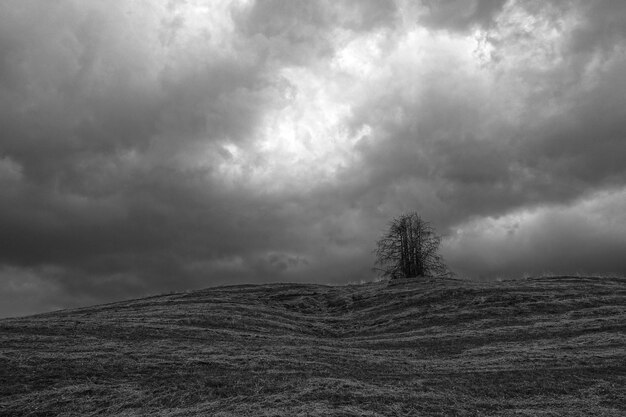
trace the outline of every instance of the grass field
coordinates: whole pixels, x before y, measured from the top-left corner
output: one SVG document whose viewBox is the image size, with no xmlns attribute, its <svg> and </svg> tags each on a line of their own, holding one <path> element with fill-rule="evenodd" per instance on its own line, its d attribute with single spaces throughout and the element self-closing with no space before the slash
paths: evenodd
<svg viewBox="0 0 626 417">
<path fill-rule="evenodd" d="M 385 282 L 336 287 L 317 285 L 282 284 L 221 287 L 0 321 L 0 416 L 28 416 L 151 415 L 158 416 L 425 416 L 478 415 L 527 416 L 626 416 L 626 278 L 553 277 L 494 283 L 479 283 L 449 279 L 412 281 L 389 285 Z"/>
</svg>

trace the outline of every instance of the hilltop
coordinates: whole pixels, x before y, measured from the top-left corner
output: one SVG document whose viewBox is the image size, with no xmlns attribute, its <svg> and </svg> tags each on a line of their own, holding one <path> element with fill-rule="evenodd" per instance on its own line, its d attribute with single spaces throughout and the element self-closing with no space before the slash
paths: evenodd
<svg viewBox="0 0 626 417">
<path fill-rule="evenodd" d="M 562 415 L 575 416 L 626 416 L 626 278 L 551 277 L 494 283 L 480 283 L 449 279 L 409 280 L 389 285 L 385 282 L 343 286 L 291 284 L 245 285 L 213 288 L 25 317 L 0 320 L 0 414 L 10 416 L 86 415 L 233 416 L 343 416 L 490 415 L 517 416 Z"/>
</svg>

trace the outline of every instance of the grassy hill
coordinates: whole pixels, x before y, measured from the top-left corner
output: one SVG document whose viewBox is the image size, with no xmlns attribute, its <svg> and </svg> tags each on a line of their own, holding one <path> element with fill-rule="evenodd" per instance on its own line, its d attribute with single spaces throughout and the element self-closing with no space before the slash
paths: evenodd
<svg viewBox="0 0 626 417">
<path fill-rule="evenodd" d="M 492 283 L 475 283 L 450 279 L 410 281 L 388 286 L 384 282 L 341 287 L 289 284 L 232 286 L 155 297 L 21 318 L 0 320 L 0 415 L 19 416 L 84 415 L 227 416 L 415 416 L 419 415 L 588 416 L 626 416 L 626 279 L 559 277 Z"/>
</svg>

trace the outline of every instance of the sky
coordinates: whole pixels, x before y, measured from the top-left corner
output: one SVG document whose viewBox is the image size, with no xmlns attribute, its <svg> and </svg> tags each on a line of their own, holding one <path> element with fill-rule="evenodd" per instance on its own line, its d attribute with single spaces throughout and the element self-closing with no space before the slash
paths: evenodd
<svg viewBox="0 0 626 417">
<path fill-rule="evenodd" d="M 16 316 L 157 294 L 231 284 L 279 282 L 342 284 L 375 280 L 373 249 L 392 217 L 415 210 L 443 236 L 441 254 L 460 279 L 503 279 L 543 274 L 626 274 L 626 3 L 622 0 L 255 0 L 50 0 L 5 0 L 0 3 L 0 317 Z"/>
</svg>

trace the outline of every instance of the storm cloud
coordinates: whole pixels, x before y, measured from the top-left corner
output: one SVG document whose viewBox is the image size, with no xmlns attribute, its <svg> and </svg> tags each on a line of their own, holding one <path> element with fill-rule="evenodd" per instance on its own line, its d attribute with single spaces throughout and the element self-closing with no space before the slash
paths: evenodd
<svg viewBox="0 0 626 417">
<path fill-rule="evenodd" d="M 461 277 L 488 279 L 544 273 L 625 274 L 626 213 L 626 4 L 621 0 L 571 1 L 298 1 L 286 0 L 230 1 L 108 2 L 101 0 L 7 0 L 0 7 L 0 316 L 16 315 L 212 285 L 285 281 L 344 283 L 374 279 L 372 249 L 389 220 L 404 211 L 417 210 L 445 236 L 442 249 L 451 269 Z"/>
</svg>

